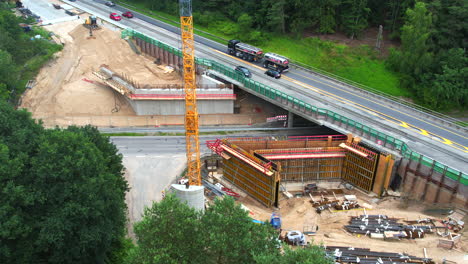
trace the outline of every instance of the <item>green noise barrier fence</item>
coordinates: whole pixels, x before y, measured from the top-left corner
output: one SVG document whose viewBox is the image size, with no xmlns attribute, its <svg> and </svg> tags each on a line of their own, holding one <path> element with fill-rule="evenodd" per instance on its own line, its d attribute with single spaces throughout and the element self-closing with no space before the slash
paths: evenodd
<svg viewBox="0 0 468 264">
<path fill-rule="evenodd" d="M 411 150 L 404 142 L 377 130 L 327 109 L 316 107 L 287 94 L 239 74 L 230 67 L 209 59 L 195 58 L 195 61 L 198 65 L 206 67 L 240 83 L 245 87 L 259 94 L 305 114 L 311 115 L 318 119 L 333 123 L 378 144 L 390 149 L 398 151 L 407 159 L 419 162 L 428 167 L 433 167 L 434 171 L 441 173 L 448 177 L 465 185 L 468 185 L 468 175 L 445 165 L 423 155 Z M 182 51 L 169 45 L 133 30 L 123 30 L 121 34 L 122 38 L 128 37 L 137 38 L 161 48 L 182 58 Z"/>
</svg>

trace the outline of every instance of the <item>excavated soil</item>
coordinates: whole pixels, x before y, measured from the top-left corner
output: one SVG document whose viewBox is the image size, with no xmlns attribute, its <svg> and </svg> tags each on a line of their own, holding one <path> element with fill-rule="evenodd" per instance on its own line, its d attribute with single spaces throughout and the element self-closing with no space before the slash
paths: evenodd
<svg viewBox="0 0 468 264">
<path fill-rule="evenodd" d="M 317 214 L 311 203 L 309 198 L 292 198 L 290 199 L 282 198 L 278 212 L 281 214 L 283 231 L 292 230 L 298 230 L 302 232 L 305 226 L 319 226 L 316 236 L 308 236 L 308 241 L 314 244 L 319 244 L 339 246 L 347 246 L 369 248 L 374 251 L 380 251 L 405 253 L 419 257 L 424 257 L 423 249 L 426 248 L 428 256 L 438 263 L 442 262 L 443 258 L 460 263 L 466 263 L 468 248 L 468 241 L 467 237 L 468 233 L 465 229 L 462 235 L 462 240 L 458 248 L 450 250 L 437 247 L 438 241 L 440 237 L 436 234 L 426 234 L 425 238 L 421 239 L 405 239 L 395 242 L 384 241 L 363 236 L 354 235 L 346 231 L 344 227 L 348 222 L 351 216 L 357 216 L 365 213 L 362 209 L 335 212 L 325 211 L 320 214 Z M 374 207 L 370 210 L 366 210 L 367 214 L 384 214 L 390 217 L 401 218 L 400 223 L 404 220 L 415 220 L 435 216 L 429 216 L 424 214 L 425 205 L 417 204 L 408 204 L 399 198 L 388 197 L 383 199 L 377 204 L 372 202 L 374 198 L 357 191 L 346 191 L 346 194 L 353 194 L 357 196 L 360 204 L 367 203 Z M 255 219 L 260 220 L 269 220 L 271 214 L 273 210 L 267 208 L 248 196 L 244 196 L 237 201 L 248 207 L 251 212 L 250 216 Z"/>
<path fill-rule="evenodd" d="M 93 31 L 93 37 L 89 37 L 89 30 L 82 25 L 87 14 L 82 14 L 80 19 L 47 26 L 47 30 L 54 32 L 60 41 L 65 44 L 63 50 L 55 55 L 55 59 L 43 67 L 36 78 L 34 87 L 26 91 L 22 97 L 20 107 L 32 112 L 34 118 L 43 120 L 44 126 L 48 127 L 89 124 L 100 127 L 129 127 L 179 124 L 183 123 L 183 116 L 137 116 L 125 98 L 108 87 L 99 83 L 99 79 L 91 73 L 104 64 L 118 74 L 131 80 L 138 86 L 143 88 L 164 87 L 171 85 L 182 85 L 182 79 L 176 71 L 167 73 L 164 65 L 156 65 L 153 58 L 135 54 L 126 41 L 120 38 L 120 30 L 107 23 L 103 25 L 99 22 L 101 29 Z M 253 98 L 249 95 L 241 95 L 236 102 L 240 107 L 239 114 L 224 114 L 202 115 L 200 125 L 244 125 L 265 122 L 266 118 L 282 112 L 272 105 Z"/>
<path fill-rule="evenodd" d="M 135 82 L 155 87 L 171 84 L 182 84 L 181 78 L 176 72 L 166 73 L 149 58 L 136 55 L 129 47 L 128 43 L 120 38 L 119 33 L 105 27 L 93 32 L 94 37 L 89 37 L 89 30 L 81 25 L 82 21 L 78 20 L 47 27 L 56 33 L 65 44 L 64 49 L 46 66 L 42 68 L 36 79 L 36 85 L 30 90 L 26 92 L 22 100 L 21 107 L 26 108 L 33 113 L 33 117 L 42 119 L 67 116 L 133 116 L 135 111 L 121 97 L 116 95 L 111 89 L 97 83 L 97 78 L 91 73 L 104 64 L 117 73 L 131 77 Z"/>
</svg>

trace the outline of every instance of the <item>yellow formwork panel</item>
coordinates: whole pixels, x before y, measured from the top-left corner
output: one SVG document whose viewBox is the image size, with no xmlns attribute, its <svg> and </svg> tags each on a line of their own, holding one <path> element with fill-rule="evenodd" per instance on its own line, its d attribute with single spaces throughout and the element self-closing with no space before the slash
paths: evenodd
<svg viewBox="0 0 468 264">
<path fill-rule="evenodd" d="M 276 182 L 278 182 L 276 175 L 272 176 L 268 176 L 262 173 L 250 166 L 246 164 L 236 157 L 231 157 L 230 159 L 223 162 L 224 178 L 254 198 L 267 207 L 273 206 L 277 200 L 277 195 Z"/>
<path fill-rule="evenodd" d="M 375 175 L 376 168 L 378 157 L 376 153 L 372 152 L 365 148 L 355 145 L 353 147 L 368 154 L 368 158 L 365 158 L 352 152 L 347 152 L 346 155 L 343 167 L 343 174 L 342 178 L 347 181 L 360 188 L 366 191 L 372 191 Z"/>
</svg>

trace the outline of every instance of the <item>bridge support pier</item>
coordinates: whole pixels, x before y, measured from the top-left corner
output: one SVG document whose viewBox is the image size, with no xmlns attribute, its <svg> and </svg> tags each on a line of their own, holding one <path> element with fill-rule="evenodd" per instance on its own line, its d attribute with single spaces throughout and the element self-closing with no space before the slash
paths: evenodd
<svg viewBox="0 0 468 264">
<path fill-rule="evenodd" d="M 290 128 L 294 127 L 293 126 L 294 118 L 294 114 L 292 112 L 288 111 L 287 127 Z"/>
</svg>

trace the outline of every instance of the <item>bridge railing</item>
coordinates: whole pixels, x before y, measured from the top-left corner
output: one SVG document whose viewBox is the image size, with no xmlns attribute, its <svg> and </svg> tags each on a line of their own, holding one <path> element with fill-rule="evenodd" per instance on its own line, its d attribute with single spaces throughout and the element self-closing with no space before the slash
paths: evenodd
<svg viewBox="0 0 468 264">
<path fill-rule="evenodd" d="M 245 87 L 259 94 L 295 110 L 314 117 L 319 120 L 323 120 L 343 128 L 384 147 L 400 152 L 402 156 L 410 160 L 419 161 L 424 165 L 432 168 L 436 171 L 448 177 L 465 185 L 468 185 L 468 175 L 414 151 L 413 151 L 402 141 L 366 125 L 324 108 L 319 108 L 280 91 L 244 76 L 238 73 L 230 67 L 209 59 L 199 58 L 194 59 L 198 65 L 204 66 L 225 76 L 240 83 Z M 133 30 L 124 30 L 122 33 L 122 38 L 127 37 L 139 38 L 143 40 L 166 50 L 178 56 L 182 56 L 182 52 L 178 49 Z"/>
</svg>

